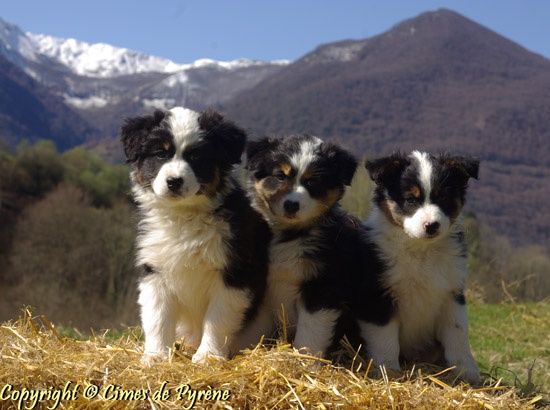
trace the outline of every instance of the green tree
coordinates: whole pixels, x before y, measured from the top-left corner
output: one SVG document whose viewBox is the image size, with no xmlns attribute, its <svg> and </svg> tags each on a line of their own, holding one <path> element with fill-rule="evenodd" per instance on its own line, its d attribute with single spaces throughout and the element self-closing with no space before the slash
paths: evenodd
<svg viewBox="0 0 550 410">
<path fill-rule="evenodd" d="M 27 141 L 22 143 L 17 147 L 17 154 L 10 172 L 7 177 L 6 188 L 11 191 L 20 195 L 26 195 L 34 197 L 41 197 L 46 193 L 54 188 L 62 181 L 64 173 L 64 167 L 55 145 L 52 141 L 40 141 L 33 145 L 29 145 Z"/>
</svg>

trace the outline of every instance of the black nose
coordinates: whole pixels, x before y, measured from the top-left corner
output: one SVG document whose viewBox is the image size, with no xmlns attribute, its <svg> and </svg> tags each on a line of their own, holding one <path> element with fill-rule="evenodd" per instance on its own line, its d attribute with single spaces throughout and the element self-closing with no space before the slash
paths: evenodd
<svg viewBox="0 0 550 410">
<path fill-rule="evenodd" d="M 424 225 L 424 228 L 427 234 L 431 236 L 436 235 L 438 232 L 440 225 L 440 223 L 438 222 L 429 222 Z"/>
<path fill-rule="evenodd" d="M 167 179 L 167 185 L 170 191 L 175 192 L 180 189 L 183 185 L 183 178 L 179 177 L 171 177 Z"/>
<path fill-rule="evenodd" d="M 292 201 L 288 200 L 286 200 L 283 205 L 283 209 L 284 208 L 286 214 L 290 215 L 294 215 L 299 210 L 300 206 L 299 202 Z"/>
</svg>

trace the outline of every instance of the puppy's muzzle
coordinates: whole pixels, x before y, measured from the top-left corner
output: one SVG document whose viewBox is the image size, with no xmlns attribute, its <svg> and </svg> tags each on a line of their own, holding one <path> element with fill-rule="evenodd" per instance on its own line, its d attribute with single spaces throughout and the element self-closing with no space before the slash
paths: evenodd
<svg viewBox="0 0 550 410">
<path fill-rule="evenodd" d="M 176 194 L 180 191 L 183 186 L 184 181 L 183 178 L 179 177 L 169 177 L 166 182 L 169 190 L 171 194 Z"/>
<path fill-rule="evenodd" d="M 438 222 L 428 222 L 424 224 L 424 229 L 428 237 L 434 237 L 438 235 L 439 233 L 440 223 Z"/>
<path fill-rule="evenodd" d="M 283 208 L 285 213 L 285 216 L 291 218 L 291 217 L 295 217 L 296 213 L 300 210 L 300 206 L 299 202 L 289 200 L 285 200 L 283 204 Z"/>
</svg>

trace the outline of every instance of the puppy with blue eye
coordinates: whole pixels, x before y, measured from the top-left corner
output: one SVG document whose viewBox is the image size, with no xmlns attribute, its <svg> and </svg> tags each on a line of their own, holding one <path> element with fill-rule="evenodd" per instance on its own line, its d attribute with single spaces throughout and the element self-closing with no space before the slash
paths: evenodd
<svg viewBox="0 0 550 410">
<path fill-rule="evenodd" d="M 283 139 L 268 137 L 249 142 L 246 151 L 249 180 L 248 192 L 252 205 L 264 218 L 270 226 L 273 236 L 270 245 L 270 264 L 266 296 L 257 318 L 247 330 L 252 343 L 262 335 L 272 335 L 283 312 L 295 347 L 308 349 L 314 354 L 325 356 L 337 347 L 350 318 L 350 304 L 352 291 L 351 276 L 359 271 L 358 222 L 340 208 L 339 202 L 356 171 L 357 161 L 352 155 L 339 146 L 309 135 L 294 135 Z"/>
</svg>

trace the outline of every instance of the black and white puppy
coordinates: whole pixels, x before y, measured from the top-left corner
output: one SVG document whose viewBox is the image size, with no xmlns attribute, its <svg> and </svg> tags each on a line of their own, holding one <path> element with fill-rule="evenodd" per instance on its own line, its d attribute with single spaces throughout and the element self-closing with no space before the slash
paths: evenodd
<svg viewBox="0 0 550 410">
<path fill-rule="evenodd" d="M 249 174 L 249 193 L 253 207 L 261 213 L 274 233 L 270 248 L 270 265 L 266 298 L 257 321 L 250 329 L 255 338 L 262 334 L 269 335 L 277 325 L 283 309 L 290 334 L 295 333 L 294 346 L 298 348 L 308 348 L 315 354 L 325 355 L 338 345 L 349 314 L 352 288 L 348 276 L 359 270 L 358 247 L 359 224 L 339 207 L 338 202 L 344 193 L 345 186 L 350 184 L 356 170 L 357 162 L 355 158 L 339 146 L 308 135 L 296 135 L 282 139 L 266 137 L 249 143 L 246 151 Z"/>
<path fill-rule="evenodd" d="M 246 134 L 242 129 L 212 110 L 199 113 L 180 107 L 166 111 L 157 110 L 151 115 L 128 119 L 121 130 L 121 140 L 131 171 L 132 192 L 139 209 L 137 245 L 137 266 L 143 271 L 139 283 L 139 301 L 145 338 L 146 361 L 166 357 L 168 350 L 177 337 L 184 337 L 186 342 L 199 346 L 192 360 L 201 363 L 209 356 L 226 357 L 233 352 L 232 343 L 247 321 L 252 319 L 264 295 L 267 271 L 268 244 L 270 237 L 269 228 L 258 213 L 251 207 L 245 193 L 230 176 L 234 165 L 239 163 L 246 143 Z"/>
<path fill-rule="evenodd" d="M 479 371 L 470 349 L 468 324 L 464 293 L 467 265 L 466 252 L 461 223 L 461 216 L 469 179 L 478 177 L 479 160 L 442 154 L 436 156 L 414 150 L 410 155 L 397 154 L 366 162 L 366 167 L 375 183 L 372 216 L 365 224 L 364 255 L 379 254 L 382 264 L 371 258 L 370 265 L 366 262 L 362 294 L 355 310 L 358 315 L 361 335 L 366 345 L 368 356 L 374 359 L 374 364 L 396 369 L 400 368 L 400 357 L 406 360 L 435 361 L 434 353 L 440 353 L 437 361 L 456 368 L 465 380 L 474 383 L 479 380 Z"/>
</svg>

